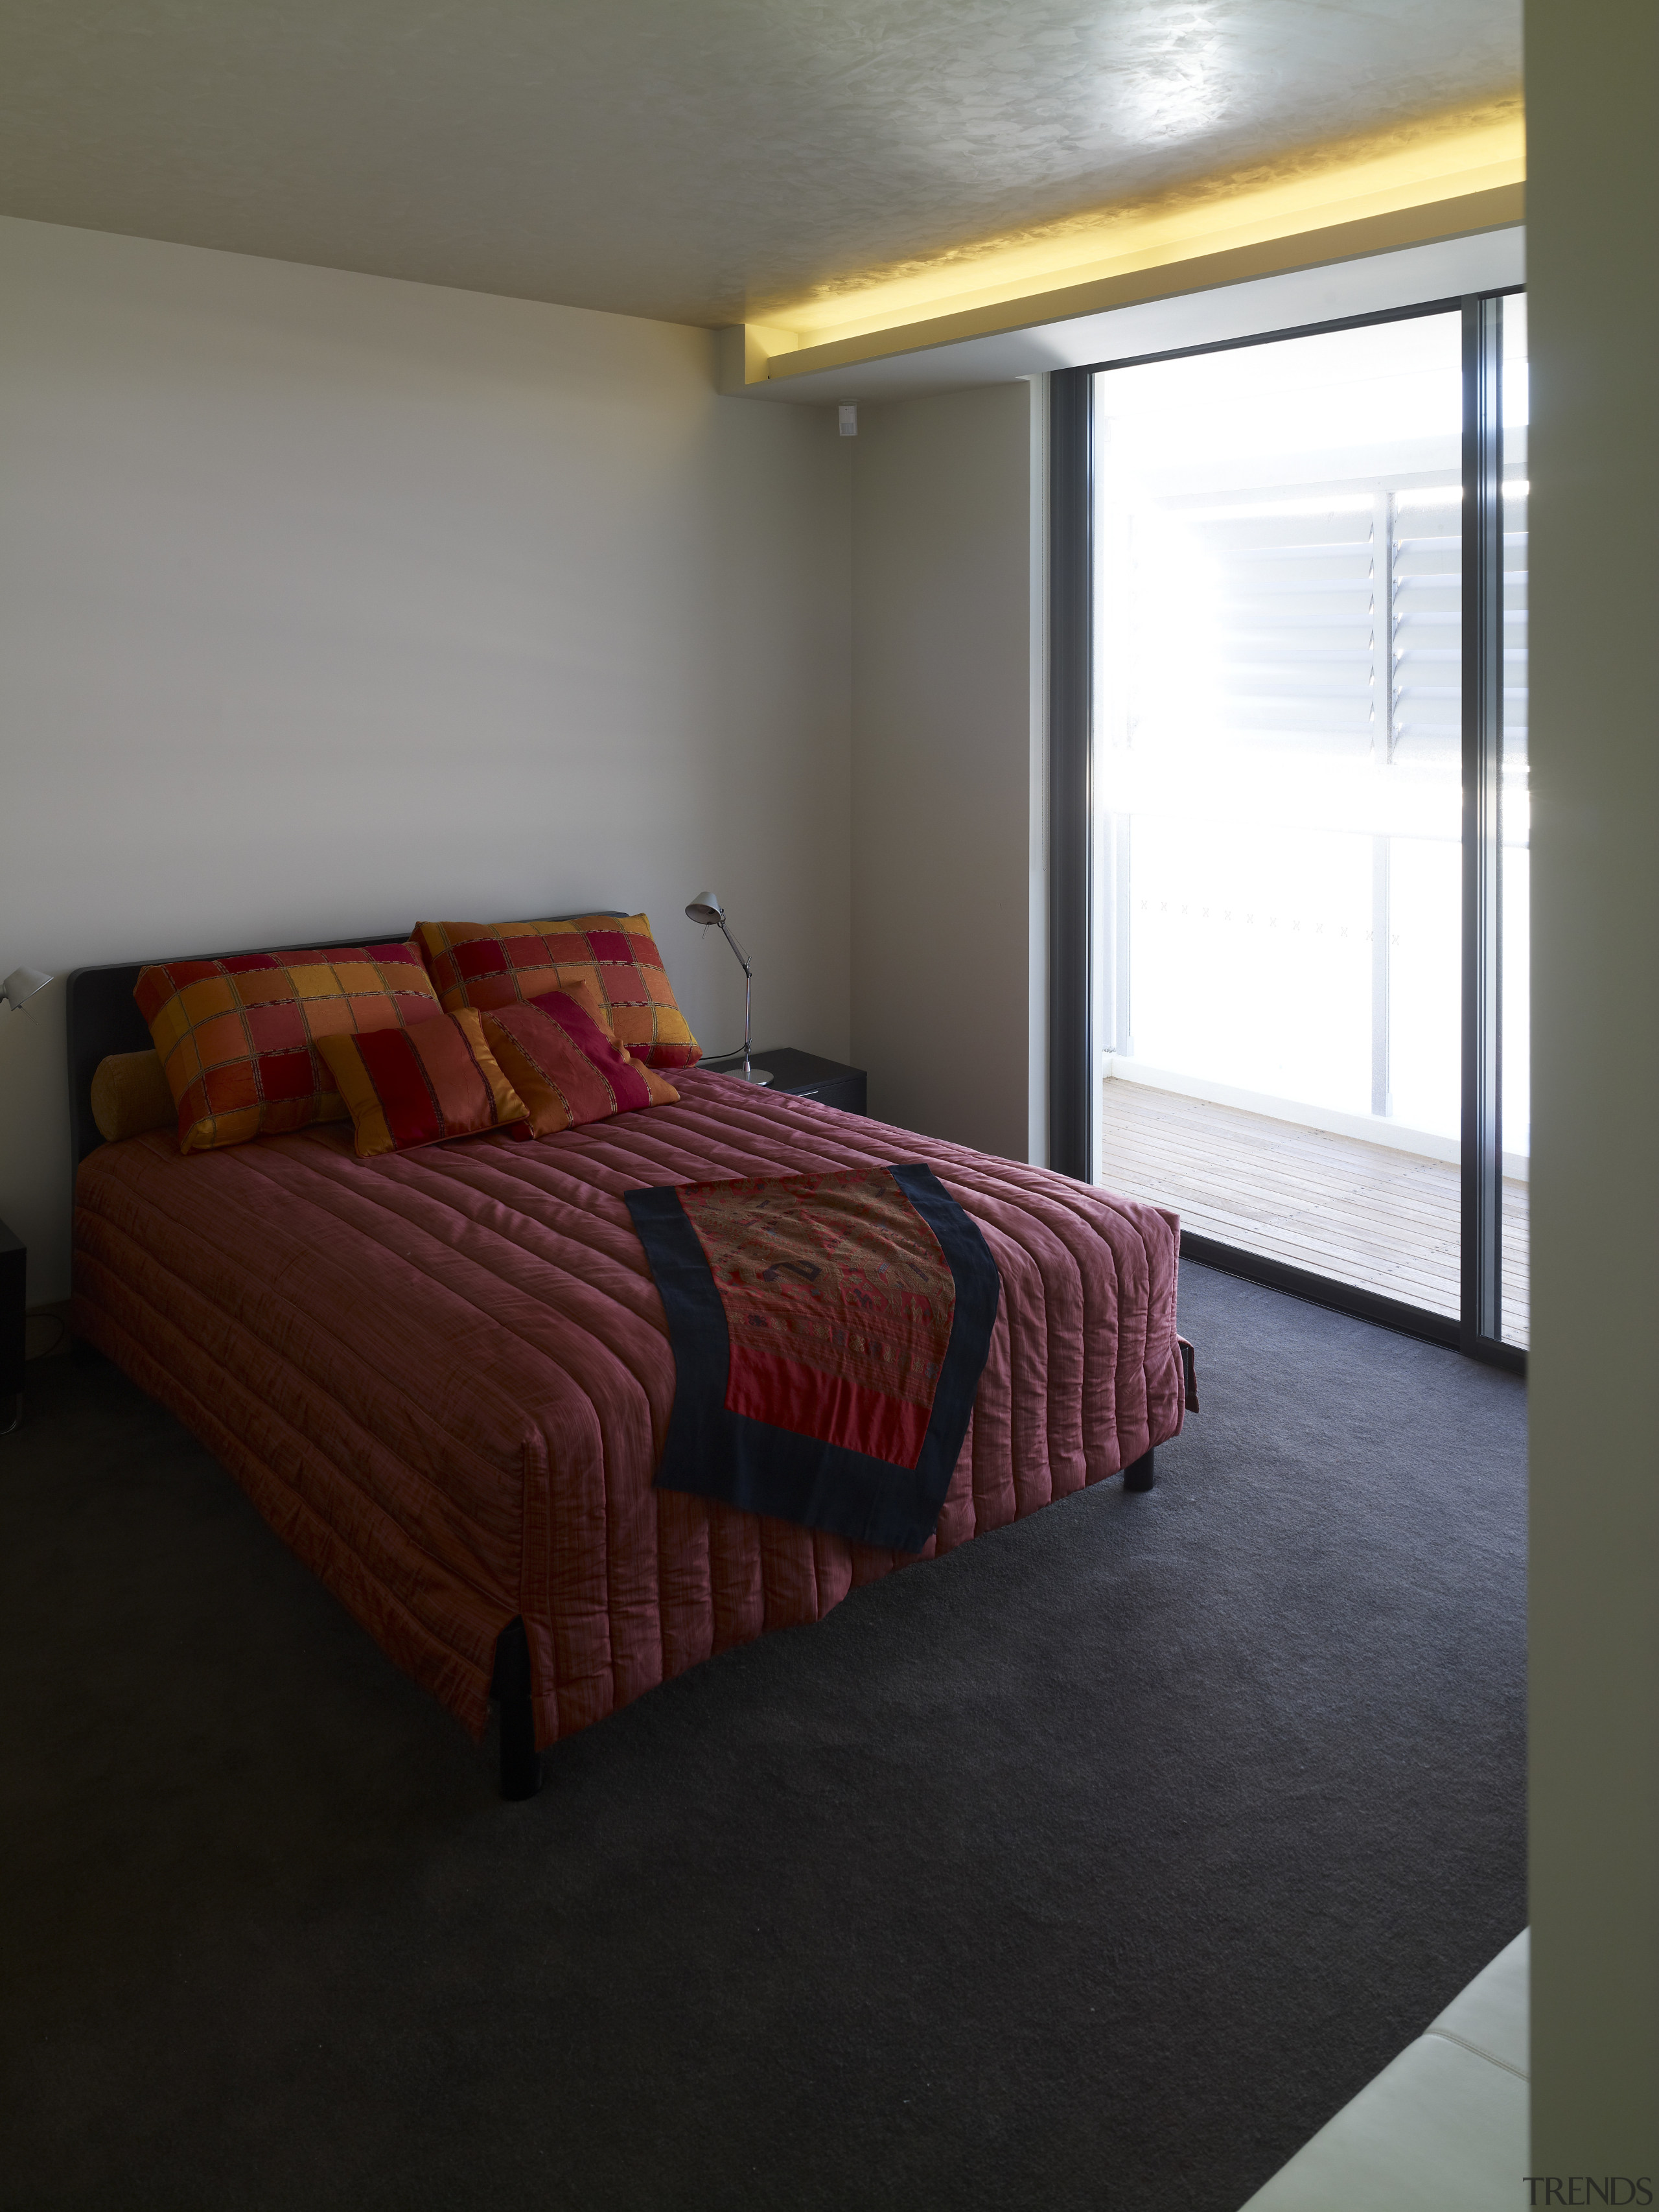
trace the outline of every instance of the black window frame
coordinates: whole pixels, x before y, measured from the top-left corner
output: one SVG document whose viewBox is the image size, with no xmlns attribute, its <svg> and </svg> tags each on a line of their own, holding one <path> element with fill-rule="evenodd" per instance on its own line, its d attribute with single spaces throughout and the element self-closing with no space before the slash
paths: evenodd
<svg viewBox="0 0 1659 2212">
<path fill-rule="evenodd" d="M 1094 1035 L 1092 832 L 1093 777 L 1093 379 L 1103 372 L 1439 314 L 1461 314 L 1462 353 L 1462 881 L 1461 1314 L 1455 1320 L 1183 1229 L 1182 1252 L 1194 1260 L 1524 1374 L 1527 1352 L 1502 1340 L 1501 856 L 1498 841 L 1503 732 L 1502 300 L 1525 291 L 1513 285 L 1214 342 L 1118 357 L 1050 373 L 1048 402 L 1048 1159 L 1051 1168 L 1087 1182 L 1093 1169 L 1098 1068 Z"/>
</svg>

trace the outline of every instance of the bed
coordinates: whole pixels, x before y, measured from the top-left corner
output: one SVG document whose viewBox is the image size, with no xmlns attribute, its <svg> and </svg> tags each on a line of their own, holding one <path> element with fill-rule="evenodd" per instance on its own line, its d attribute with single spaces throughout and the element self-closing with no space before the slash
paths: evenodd
<svg viewBox="0 0 1659 2212">
<path fill-rule="evenodd" d="M 541 1750 L 708 1656 L 775 1628 L 811 1621 L 907 1558 L 652 1484 L 676 1381 L 662 1307 L 623 1196 L 641 1186 L 912 1160 L 925 1162 L 977 1223 L 995 1259 L 1002 1291 L 990 1352 L 930 1557 L 1117 1473 L 1150 1488 L 1154 1449 L 1180 1431 L 1186 1392 L 1176 1320 L 1177 1223 L 1162 1209 L 698 1068 L 675 1074 L 681 1100 L 523 1144 L 501 1133 L 359 1159 L 348 1122 L 184 1156 L 167 1128 L 105 1144 L 89 1117 L 90 1078 L 104 1054 L 148 1045 L 126 966 L 79 970 L 69 987 L 70 1098 L 76 1162 L 73 1326 L 212 1449 L 275 1529 L 404 1670 L 481 1737 L 492 1698 L 500 1703 L 503 1791 L 522 1796 L 537 1786 Z"/>
</svg>

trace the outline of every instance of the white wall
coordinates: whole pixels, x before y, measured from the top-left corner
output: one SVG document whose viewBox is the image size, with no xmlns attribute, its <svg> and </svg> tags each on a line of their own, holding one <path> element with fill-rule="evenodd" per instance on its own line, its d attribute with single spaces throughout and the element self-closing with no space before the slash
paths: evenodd
<svg viewBox="0 0 1659 2212">
<path fill-rule="evenodd" d="M 1040 745 L 1034 744 L 1032 538 L 1034 412 L 1031 386 L 1018 383 L 860 410 L 854 483 L 854 1057 L 869 1071 L 871 1111 L 881 1118 L 1018 1159 L 1030 1157 L 1034 1097 L 1030 1077 L 1034 1010 L 1041 992 L 1041 903 L 1030 896 L 1033 834 L 1040 840 Z"/>
<path fill-rule="evenodd" d="M 1659 158 L 1651 110 L 1659 76 L 1659 14 L 1650 4 L 1583 9 L 1571 0 L 1530 0 L 1527 11 L 1531 446 L 1534 1037 L 1531 1419 L 1531 1783 L 1534 2172 L 1659 2179 L 1659 693 L 1654 639 L 1659 626 L 1659 428 L 1653 404 L 1659 313 L 1652 270 Z"/>
<path fill-rule="evenodd" d="M 757 960 L 759 1036 L 844 1056 L 849 1042 L 849 457 L 830 410 L 761 407 L 714 395 L 709 334 L 685 328 L 27 222 L 0 220 L 0 974 L 23 962 L 45 969 L 410 926 L 420 916 L 507 917 L 600 906 L 648 908 L 690 1018 L 711 1050 L 741 1041 L 741 975 L 723 943 L 683 921 L 684 899 L 712 882 Z M 16 1016 L 0 1014 L 0 1215 L 30 1243 L 32 1298 L 65 1294 L 68 1182 L 61 982 Z"/>
</svg>

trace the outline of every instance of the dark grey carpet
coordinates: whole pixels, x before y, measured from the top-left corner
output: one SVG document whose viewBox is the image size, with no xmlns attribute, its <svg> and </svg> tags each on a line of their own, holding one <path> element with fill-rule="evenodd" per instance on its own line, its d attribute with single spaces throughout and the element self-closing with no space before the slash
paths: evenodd
<svg viewBox="0 0 1659 2212">
<path fill-rule="evenodd" d="M 1198 1341 L 1204 1403 L 1143 1498 L 1110 1484 L 854 1597 L 825 1623 L 728 1655 L 557 1750 L 538 1801 L 498 1802 L 489 1758 L 401 1677 L 282 1548 L 207 1455 L 107 1366 L 38 1364 L 27 1429 L 0 1444 L 0 1632 L 6 1643 L 0 2201 L 9 2207 L 166 2208 L 1232 2208 L 1401 2046 L 1522 1924 L 1522 1387 L 1457 1357 L 1194 1267 L 1182 1283 L 1182 1327 Z"/>
</svg>

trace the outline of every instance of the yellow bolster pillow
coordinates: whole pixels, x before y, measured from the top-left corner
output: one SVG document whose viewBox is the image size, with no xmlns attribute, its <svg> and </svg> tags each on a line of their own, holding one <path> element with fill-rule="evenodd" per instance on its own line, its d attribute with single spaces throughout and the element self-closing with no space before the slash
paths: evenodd
<svg viewBox="0 0 1659 2212">
<path fill-rule="evenodd" d="M 177 1110 L 159 1053 L 153 1048 L 106 1056 L 98 1066 L 91 1084 L 90 1100 L 94 1121 L 105 1140 L 114 1141 L 177 1123 Z"/>
</svg>

